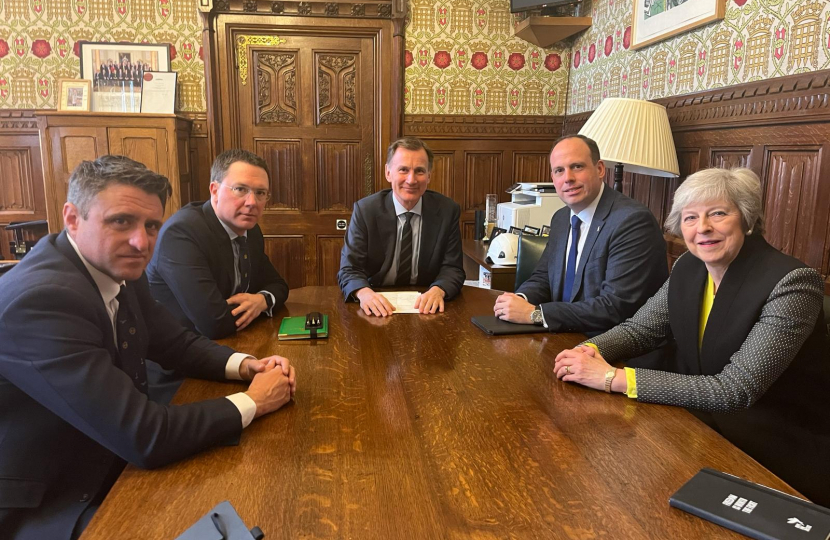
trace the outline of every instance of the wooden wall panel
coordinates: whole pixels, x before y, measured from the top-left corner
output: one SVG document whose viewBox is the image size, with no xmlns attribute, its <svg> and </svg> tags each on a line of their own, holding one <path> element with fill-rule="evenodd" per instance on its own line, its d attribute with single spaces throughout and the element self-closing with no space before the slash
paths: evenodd
<svg viewBox="0 0 830 540">
<path fill-rule="evenodd" d="M 337 285 L 337 275 L 340 265 L 340 261 L 341 251 L 344 244 L 344 238 L 342 235 L 338 236 L 325 236 L 321 235 L 317 237 L 317 248 L 316 252 L 318 273 L 317 278 L 317 284 L 322 285 Z"/>
<path fill-rule="evenodd" d="M 148 168 L 169 177 L 170 173 L 167 158 L 167 132 L 163 129 L 143 128 L 122 128 L 112 127 L 108 130 L 109 153 L 117 155 L 123 155 L 143 164 Z"/>
<path fill-rule="evenodd" d="M 748 167 L 750 162 L 751 147 L 743 147 L 741 148 L 728 148 L 724 149 L 718 148 L 712 148 L 709 162 L 711 167 L 725 168 Z"/>
<path fill-rule="evenodd" d="M 12 233 L 5 230 L 5 226 L 13 222 L 43 220 L 47 218 L 43 176 L 43 169 L 36 118 L 32 110 L 0 110 L 0 259 L 13 259 L 8 242 L 13 239 Z M 41 227 L 37 230 L 25 231 L 24 238 L 33 243 L 46 233 L 46 227 Z"/>
<path fill-rule="evenodd" d="M 513 155 L 513 175 L 512 180 L 515 182 L 551 182 L 551 177 L 549 152 L 515 152 Z"/>
<path fill-rule="evenodd" d="M 192 120 L 189 145 L 191 174 L 191 200 L 198 201 L 206 201 L 209 197 L 210 169 L 213 159 L 210 149 L 207 118 L 205 113 L 190 113 L 181 115 Z"/>
<path fill-rule="evenodd" d="M 454 175 L 454 154 L 451 152 L 434 152 L 433 168 L 430 177 L 429 189 L 433 190 L 446 196 L 451 198 L 453 197 Z"/>
<path fill-rule="evenodd" d="M 486 195 L 503 191 L 502 185 L 510 181 L 501 178 L 501 153 L 465 152 L 464 185 L 464 195 L 461 211 L 483 210 Z"/>
<path fill-rule="evenodd" d="M 822 268 L 826 235 L 827 208 L 820 189 L 820 174 L 821 148 L 817 146 L 812 148 L 806 147 L 794 148 L 767 147 L 765 162 L 765 207 L 767 232 L 765 236 L 770 243 L 785 253 L 795 256 L 810 266 Z M 813 216 L 804 220 L 803 216 Z"/>
<path fill-rule="evenodd" d="M 264 158 L 268 165 L 271 181 L 271 188 L 272 196 L 267 205 L 268 210 L 300 210 L 302 206 L 304 184 L 302 170 L 301 141 L 297 140 L 257 140 L 255 153 Z"/>
<path fill-rule="evenodd" d="M 342 212 L 351 211 L 355 202 L 360 199 L 362 195 L 361 189 L 362 183 L 360 153 L 361 141 L 346 142 L 334 141 L 328 142 L 318 141 L 316 145 L 315 154 L 317 170 L 319 211 Z"/>
<path fill-rule="evenodd" d="M 265 236 L 265 252 L 274 266 L 280 274 L 287 282 L 290 288 L 299 288 L 306 285 L 305 278 L 303 273 L 304 245 L 304 240 L 303 236 L 297 235 L 291 236 Z"/>
</svg>

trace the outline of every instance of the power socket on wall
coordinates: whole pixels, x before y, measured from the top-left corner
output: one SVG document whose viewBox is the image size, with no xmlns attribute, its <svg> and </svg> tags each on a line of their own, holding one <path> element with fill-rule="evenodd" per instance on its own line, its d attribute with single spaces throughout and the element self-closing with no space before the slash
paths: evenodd
<svg viewBox="0 0 830 540">
<path fill-rule="evenodd" d="M 337 219 L 336 222 L 336 229 L 340 231 L 345 231 L 347 228 L 347 220 L 343 219 Z"/>
</svg>

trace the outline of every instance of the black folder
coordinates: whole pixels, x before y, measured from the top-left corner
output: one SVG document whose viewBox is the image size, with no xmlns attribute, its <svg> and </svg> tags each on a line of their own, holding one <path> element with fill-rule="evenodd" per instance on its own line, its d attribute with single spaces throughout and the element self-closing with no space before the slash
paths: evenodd
<svg viewBox="0 0 830 540">
<path fill-rule="evenodd" d="M 489 316 L 484 315 L 480 316 L 475 316 L 471 318 L 471 322 L 487 334 L 492 335 L 526 334 L 530 333 L 546 333 L 547 329 L 542 326 L 530 324 L 516 324 L 499 319 L 494 316 Z"/>
<path fill-rule="evenodd" d="M 830 510 L 799 498 L 713 469 L 705 468 L 700 471 L 669 498 L 670 505 L 749 537 L 760 540 L 830 540 Z"/>
</svg>

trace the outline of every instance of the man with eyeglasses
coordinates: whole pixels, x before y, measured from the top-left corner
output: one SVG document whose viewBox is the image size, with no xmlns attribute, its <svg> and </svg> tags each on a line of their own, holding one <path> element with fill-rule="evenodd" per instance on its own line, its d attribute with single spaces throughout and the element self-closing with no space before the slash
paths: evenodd
<svg viewBox="0 0 830 540">
<path fill-rule="evenodd" d="M 212 339 L 225 337 L 243 329 L 263 313 L 269 316 L 283 305 L 288 295 L 288 287 L 265 253 L 263 235 L 257 223 L 270 196 L 269 177 L 265 161 L 254 153 L 235 148 L 218 155 L 211 168 L 210 201 L 194 202 L 183 207 L 166 222 L 161 231 L 154 255 L 147 270 L 152 295 L 185 325 Z"/>
</svg>

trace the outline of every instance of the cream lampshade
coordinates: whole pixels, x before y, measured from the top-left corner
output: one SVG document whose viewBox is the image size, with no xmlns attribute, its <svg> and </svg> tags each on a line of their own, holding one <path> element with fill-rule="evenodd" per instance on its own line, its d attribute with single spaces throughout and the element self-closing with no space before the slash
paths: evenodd
<svg viewBox="0 0 830 540">
<path fill-rule="evenodd" d="M 623 164 L 629 172 L 672 178 L 679 176 L 679 169 L 675 147 L 665 107 L 648 101 L 622 98 L 606 98 L 594 112 L 579 133 L 594 140 L 599 147 L 602 160 L 609 166 L 615 165 L 615 182 L 614 189 L 621 192 Z"/>
</svg>

